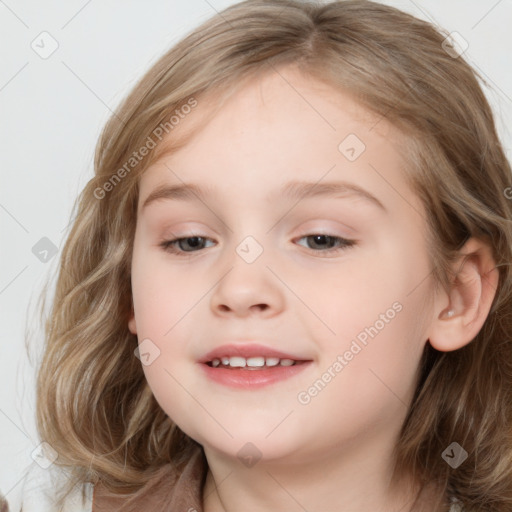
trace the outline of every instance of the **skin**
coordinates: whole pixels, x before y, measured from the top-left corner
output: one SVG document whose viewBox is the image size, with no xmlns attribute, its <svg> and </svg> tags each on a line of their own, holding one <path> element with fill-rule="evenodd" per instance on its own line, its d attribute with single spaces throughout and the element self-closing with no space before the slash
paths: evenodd
<svg viewBox="0 0 512 512">
<path fill-rule="evenodd" d="M 206 121 L 208 102 L 204 99 L 182 123 L 197 131 L 185 147 L 152 165 L 142 176 L 132 266 L 133 313 L 128 325 L 140 342 L 148 337 L 161 353 L 143 372 L 160 406 L 181 429 L 204 447 L 209 469 L 203 497 L 205 512 L 238 511 L 409 511 L 415 488 L 410 480 L 390 489 L 391 453 L 412 397 L 418 365 L 426 342 L 441 350 L 455 350 L 470 342 L 479 331 L 489 310 L 498 277 L 488 247 L 472 238 L 461 251 L 462 273 L 450 292 L 434 292 L 425 238 L 427 218 L 422 204 L 406 185 L 400 148 L 404 142 L 392 125 L 357 105 L 350 96 L 304 76 L 290 67 L 253 79 L 238 90 L 212 118 Z M 232 389 L 210 381 L 200 370 L 196 361 L 212 348 L 237 339 L 250 339 L 314 361 L 300 374 L 270 386 L 249 390 Z M 344 180 L 361 186 L 381 201 L 387 212 L 360 197 L 321 197 L 297 200 L 266 198 L 292 179 L 318 183 Z M 308 390 L 349 347 L 358 334 L 374 324 L 398 301 L 402 308 L 346 365 L 307 405 L 298 401 L 298 393 Z M 218 195 L 209 195 L 205 201 L 159 200 L 142 210 L 143 201 L 157 185 L 183 182 L 218 188 Z M 364 142 L 366 150 L 351 163 L 337 147 L 351 132 Z M 235 250 L 250 235 L 262 246 L 263 253 L 250 265 Z M 315 244 L 311 236 L 319 233 L 358 241 L 357 245 L 334 252 L 326 239 Z M 262 457 L 252 468 L 242 464 L 236 454 L 248 441 L 256 446 Z M 192 236 L 207 238 L 195 246 L 173 244 L 183 255 L 165 252 L 160 241 Z M 448 318 L 445 314 L 450 307 L 456 313 Z"/>
</svg>

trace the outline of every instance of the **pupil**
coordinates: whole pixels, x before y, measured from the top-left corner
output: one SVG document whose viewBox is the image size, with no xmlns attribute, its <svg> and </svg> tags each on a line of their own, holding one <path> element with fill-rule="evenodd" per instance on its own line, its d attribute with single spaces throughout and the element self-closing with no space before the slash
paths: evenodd
<svg viewBox="0 0 512 512">
<path fill-rule="evenodd" d="M 322 245 L 321 243 L 323 240 L 325 245 L 325 242 L 330 240 L 331 238 L 330 236 L 326 235 L 316 235 L 314 236 L 313 237 L 314 243 L 318 245 L 319 240 L 320 241 L 320 245 Z"/>
<path fill-rule="evenodd" d="M 194 248 L 198 247 L 200 244 L 199 239 L 200 241 L 201 237 L 196 236 L 194 237 L 189 237 L 185 239 L 185 243 L 191 247 Z M 192 240 L 192 243 L 189 242 Z"/>
</svg>

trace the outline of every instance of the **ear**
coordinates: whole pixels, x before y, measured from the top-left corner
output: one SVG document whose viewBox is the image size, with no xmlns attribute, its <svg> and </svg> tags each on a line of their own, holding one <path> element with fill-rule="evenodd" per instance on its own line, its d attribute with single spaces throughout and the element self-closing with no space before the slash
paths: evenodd
<svg viewBox="0 0 512 512">
<path fill-rule="evenodd" d="M 499 278 L 499 273 L 490 248 L 487 244 L 475 238 L 470 238 L 460 251 L 460 256 L 452 268 L 455 275 L 448 294 L 444 290 L 437 295 L 435 303 L 434 319 L 431 325 L 429 341 L 434 348 L 440 351 L 451 351 L 459 349 L 472 341 L 481 329 L 488 315 L 497 289 Z"/>
<path fill-rule="evenodd" d="M 131 311 L 128 322 L 128 326 L 131 333 L 135 335 L 137 334 L 136 324 L 135 319 L 133 301 Z"/>
</svg>

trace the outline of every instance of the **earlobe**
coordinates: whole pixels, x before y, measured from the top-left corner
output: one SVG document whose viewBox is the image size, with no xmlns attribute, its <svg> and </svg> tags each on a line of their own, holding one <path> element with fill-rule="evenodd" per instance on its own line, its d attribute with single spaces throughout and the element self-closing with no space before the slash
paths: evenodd
<svg viewBox="0 0 512 512">
<path fill-rule="evenodd" d="M 451 351 L 459 349 L 472 341 L 481 329 L 489 313 L 498 285 L 499 273 L 493 258 L 491 248 L 482 241 L 472 238 L 461 248 L 461 254 L 455 263 L 453 268 L 455 276 L 451 286 L 449 296 L 445 293 L 443 298 L 444 306 L 436 309 L 429 337 L 430 344 L 439 351 Z"/>
<path fill-rule="evenodd" d="M 133 307 L 132 305 L 132 308 L 128 323 L 128 325 L 129 329 L 132 334 L 136 335 L 137 333 L 135 318 Z"/>
</svg>

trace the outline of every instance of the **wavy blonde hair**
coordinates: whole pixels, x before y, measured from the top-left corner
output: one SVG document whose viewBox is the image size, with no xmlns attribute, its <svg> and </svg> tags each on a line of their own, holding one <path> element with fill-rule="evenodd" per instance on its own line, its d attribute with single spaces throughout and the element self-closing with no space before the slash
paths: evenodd
<svg viewBox="0 0 512 512">
<path fill-rule="evenodd" d="M 394 481 L 409 473 L 425 487 L 433 481 L 439 489 L 434 510 L 449 510 L 449 496 L 456 495 L 468 511 L 510 512 L 512 505 L 512 282 L 510 267 L 512 256 L 511 202 L 504 193 L 511 184 L 511 169 L 497 135 L 492 112 L 477 79 L 484 81 L 461 57 L 453 58 L 441 46 L 448 33 L 395 8 L 365 0 L 350 0 L 324 3 L 284 0 L 250 0 L 231 6 L 202 24 L 162 56 L 141 79 L 106 124 L 95 151 L 94 173 L 75 203 L 76 216 L 61 254 L 53 302 L 45 326 L 45 346 L 37 381 L 37 426 L 40 436 L 59 453 L 58 464 L 68 469 L 70 477 L 62 496 L 82 482 L 100 483 L 114 496 L 124 496 L 122 511 L 138 511 L 172 470 L 180 470 L 198 444 L 179 429 L 157 403 L 145 379 L 140 361 L 133 355 L 138 339 L 126 327 L 132 309 L 130 273 L 140 177 L 145 169 L 164 154 L 187 143 L 172 132 L 106 192 L 105 185 L 147 140 L 154 130 L 191 99 L 208 104 L 230 95 L 243 80 L 293 64 L 306 76 L 321 80 L 347 93 L 366 108 L 388 120 L 406 136 L 407 180 L 426 206 L 431 265 L 436 283 L 447 290 L 453 278 L 450 265 L 470 235 L 489 242 L 499 271 L 499 283 L 489 316 L 474 341 L 454 352 L 438 352 L 427 342 L 419 370 L 416 392 L 395 449 Z M 440 455 L 455 440 L 469 453 L 468 460 L 454 471 Z M 169 498 L 164 492 L 154 510 L 163 510 Z"/>
</svg>

